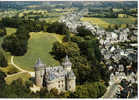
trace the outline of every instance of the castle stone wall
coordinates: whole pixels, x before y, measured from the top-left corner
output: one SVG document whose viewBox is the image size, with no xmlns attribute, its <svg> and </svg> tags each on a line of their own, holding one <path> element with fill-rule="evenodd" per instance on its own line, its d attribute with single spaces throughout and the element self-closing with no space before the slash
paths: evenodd
<svg viewBox="0 0 139 100">
<path fill-rule="evenodd" d="M 40 87 L 42 87 L 42 80 L 40 71 L 35 71 L 35 77 L 36 85 Z"/>
<path fill-rule="evenodd" d="M 52 88 L 56 88 L 59 92 L 64 91 L 65 91 L 65 78 L 61 79 L 51 82 L 48 82 L 47 87 L 49 92 Z"/>
<path fill-rule="evenodd" d="M 69 79 L 71 80 L 67 80 L 67 90 L 74 92 L 76 88 L 76 83 L 75 79 Z"/>
</svg>

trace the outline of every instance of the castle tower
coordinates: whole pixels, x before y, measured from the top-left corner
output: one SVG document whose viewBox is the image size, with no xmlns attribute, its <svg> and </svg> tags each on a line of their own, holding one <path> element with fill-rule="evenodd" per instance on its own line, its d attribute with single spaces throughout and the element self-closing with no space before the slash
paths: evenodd
<svg viewBox="0 0 139 100">
<path fill-rule="evenodd" d="M 76 88 L 76 77 L 73 72 L 74 71 L 71 71 L 67 73 L 66 80 L 66 90 L 74 92 Z"/>
<path fill-rule="evenodd" d="M 65 67 L 63 68 L 69 72 L 71 71 L 72 64 L 69 59 L 67 55 L 66 56 L 63 63 L 62 62 L 62 66 Z"/>
<path fill-rule="evenodd" d="M 44 65 L 40 59 L 40 57 L 37 61 L 37 62 L 34 67 L 35 71 L 35 82 L 37 86 L 42 87 L 43 85 L 43 79 L 44 69 Z"/>
</svg>

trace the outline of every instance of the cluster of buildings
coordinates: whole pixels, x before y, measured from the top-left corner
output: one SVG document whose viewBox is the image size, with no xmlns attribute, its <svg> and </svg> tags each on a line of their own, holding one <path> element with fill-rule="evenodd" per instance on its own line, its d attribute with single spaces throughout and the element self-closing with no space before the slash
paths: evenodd
<svg viewBox="0 0 139 100">
<path fill-rule="evenodd" d="M 60 19 L 59 22 L 62 22 L 66 24 L 72 32 L 77 33 L 77 30 L 76 30 L 78 26 L 85 26 L 85 28 L 90 30 L 92 33 L 94 35 L 98 37 L 100 44 L 100 46 L 101 52 L 104 57 L 104 59 L 108 60 L 112 58 L 114 61 L 118 63 L 119 61 L 123 56 L 126 57 L 132 61 L 137 61 L 137 50 L 133 49 L 136 48 L 137 48 L 137 37 L 138 34 L 137 30 L 137 26 L 133 25 L 130 26 L 130 30 L 129 28 L 123 29 L 117 29 L 112 32 L 108 32 L 104 30 L 99 28 L 98 26 L 90 24 L 89 22 L 84 22 L 80 21 L 80 19 L 82 16 L 84 11 L 80 11 L 83 13 L 73 13 L 65 16 Z M 123 42 L 121 43 L 128 42 L 124 44 L 132 46 L 130 48 L 125 46 L 125 48 L 121 48 L 119 44 L 117 44 Z M 132 41 L 136 41 L 136 42 L 132 43 L 129 43 Z"/>
<path fill-rule="evenodd" d="M 137 27 L 136 25 L 130 25 L 130 27 L 128 28 L 123 29 L 119 28 L 120 29 L 116 29 L 112 32 L 109 32 L 99 28 L 98 26 L 90 24 L 91 23 L 85 22 L 80 21 L 80 18 L 83 16 L 79 16 L 78 14 L 70 14 L 72 15 L 68 15 L 61 19 L 60 22 L 62 22 L 66 24 L 72 32 L 77 33 L 77 30 L 76 30 L 78 26 L 85 26 L 85 28 L 90 30 L 91 31 L 93 35 L 97 36 L 98 40 L 99 38 L 101 54 L 104 56 L 104 62 L 108 68 L 111 74 L 110 75 L 110 80 L 109 84 L 112 85 L 116 83 L 120 83 L 122 79 L 128 79 L 126 80 L 132 83 L 137 83 L 137 75 L 133 72 L 131 70 L 129 74 L 125 73 L 125 67 L 127 71 L 128 70 L 132 69 L 132 63 L 132 62 L 137 63 L 137 38 L 138 34 Z M 127 59 L 131 64 L 126 66 L 125 66 L 119 62 L 123 57 Z M 117 88 L 118 90 L 116 91 L 119 91 L 119 88 Z M 124 43 L 124 46 L 120 46 L 123 45 Z"/>
<path fill-rule="evenodd" d="M 110 78 L 109 84 L 111 85 L 116 83 L 120 83 L 123 79 L 125 79 L 131 83 L 137 83 L 137 75 L 133 72 L 132 72 L 127 75 L 125 74 L 124 70 L 124 66 L 123 65 L 119 65 L 118 70 L 113 73 L 111 73 Z M 130 65 L 125 68 L 127 68 L 132 65 L 130 63 Z M 112 69 L 113 68 L 109 69 L 112 70 Z"/>
<path fill-rule="evenodd" d="M 91 25 L 90 23 L 84 22 L 83 22 L 79 20 L 83 17 L 81 16 L 84 15 L 89 12 L 88 11 L 87 9 L 84 9 L 79 12 L 74 12 L 70 14 L 68 14 L 64 16 L 62 16 L 59 21 L 59 22 L 64 23 L 65 23 L 65 24 L 69 29 L 71 32 L 76 33 L 77 33 L 77 27 L 80 26 L 88 26 L 87 27 Z M 85 24 L 87 23 L 87 25 Z"/>
</svg>

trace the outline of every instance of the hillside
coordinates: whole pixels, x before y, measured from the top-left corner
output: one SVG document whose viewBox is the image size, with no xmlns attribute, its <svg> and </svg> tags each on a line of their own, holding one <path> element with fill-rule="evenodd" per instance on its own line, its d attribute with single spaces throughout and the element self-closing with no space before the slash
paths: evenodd
<svg viewBox="0 0 139 100">
<path fill-rule="evenodd" d="M 19 56 L 14 58 L 14 60 L 15 64 L 19 66 L 24 69 L 32 71 L 34 70 L 34 66 L 36 62 L 36 60 L 40 57 L 43 62 L 48 65 L 59 65 L 59 62 L 55 60 L 51 54 L 50 53 L 53 46 L 53 43 L 56 41 L 61 41 L 57 39 L 61 39 L 63 38 L 59 38 L 62 36 L 59 37 L 59 35 L 47 33 L 45 32 L 33 32 L 29 34 L 31 34 L 31 37 L 29 41 L 28 42 L 28 52 L 23 56 Z"/>
</svg>

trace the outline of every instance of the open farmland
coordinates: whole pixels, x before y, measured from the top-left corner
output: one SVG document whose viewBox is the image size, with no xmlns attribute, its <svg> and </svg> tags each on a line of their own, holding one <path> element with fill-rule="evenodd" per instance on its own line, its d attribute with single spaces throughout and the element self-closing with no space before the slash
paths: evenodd
<svg viewBox="0 0 139 100">
<path fill-rule="evenodd" d="M 103 28 L 107 28 L 109 25 L 114 24 L 132 24 L 136 22 L 137 18 L 132 17 L 126 18 L 102 18 L 88 17 L 84 17 L 80 19 L 83 21 L 85 21 L 89 22 L 93 24 L 95 24 Z"/>
</svg>

